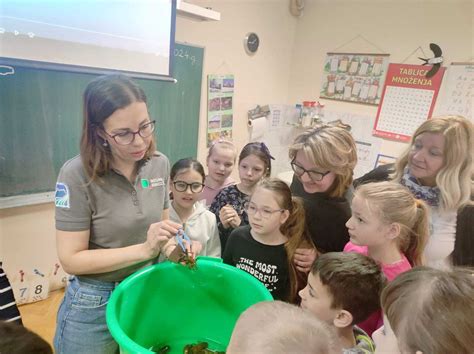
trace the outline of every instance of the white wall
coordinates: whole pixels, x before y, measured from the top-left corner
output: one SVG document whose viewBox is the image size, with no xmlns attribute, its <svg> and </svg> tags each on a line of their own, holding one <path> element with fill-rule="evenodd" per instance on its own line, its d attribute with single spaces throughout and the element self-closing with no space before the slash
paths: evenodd
<svg viewBox="0 0 474 354">
<path fill-rule="evenodd" d="M 234 101 L 234 135 L 237 145 L 242 146 L 248 139 L 246 112 L 257 104 L 276 103 L 295 103 L 303 100 L 316 98 L 322 73 L 322 64 L 326 54 L 359 34 L 391 54 L 391 62 L 400 62 L 420 45 L 429 56 L 429 42 L 439 43 L 444 52 L 446 63 L 453 61 L 464 61 L 474 56 L 473 2 L 448 0 L 430 1 L 400 0 L 396 1 L 378 0 L 367 1 L 349 0 L 307 0 L 303 18 L 297 19 L 288 14 L 289 0 L 216 0 L 212 1 L 192 1 L 197 4 L 211 7 L 221 13 L 222 20 L 218 22 L 198 22 L 178 17 L 176 39 L 205 47 L 198 154 L 199 160 L 204 161 L 206 154 L 205 138 L 207 125 L 206 106 L 206 74 L 234 73 L 236 89 Z M 0 210 L 0 258 L 13 273 L 32 262 L 46 266 L 54 262 L 56 253 L 54 238 L 54 208 L 51 204 Z M 261 40 L 261 46 L 256 56 L 250 57 L 244 52 L 243 43 L 244 36 L 251 31 L 258 33 Z M 376 109 L 368 106 L 328 101 L 327 104 L 336 110 L 375 115 Z M 376 50 L 370 45 L 362 40 L 358 40 L 342 49 L 348 51 L 361 51 Z M 383 150 L 396 155 L 402 144 L 384 142 Z M 415 55 L 406 62 L 418 63 Z"/>
</svg>

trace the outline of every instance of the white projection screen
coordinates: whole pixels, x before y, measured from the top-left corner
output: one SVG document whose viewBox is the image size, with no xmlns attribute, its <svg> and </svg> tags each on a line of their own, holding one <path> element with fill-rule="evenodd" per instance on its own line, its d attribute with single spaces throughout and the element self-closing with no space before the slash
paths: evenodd
<svg viewBox="0 0 474 354">
<path fill-rule="evenodd" d="M 176 0 L 0 0 L 0 75 L 7 75 L 8 65 L 15 65 L 31 66 L 56 70 L 75 71 L 93 73 L 107 73 L 113 71 L 121 71 L 135 77 L 148 78 L 170 78 L 172 73 L 171 57 L 174 47 L 176 8 Z"/>
</svg>

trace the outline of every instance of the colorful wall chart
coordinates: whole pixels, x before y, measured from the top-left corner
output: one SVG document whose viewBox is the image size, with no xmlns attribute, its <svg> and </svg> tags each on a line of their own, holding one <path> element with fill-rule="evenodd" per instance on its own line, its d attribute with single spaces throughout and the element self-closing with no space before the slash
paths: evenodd
<svg viewBox="0 0 474 354">
<path fill-rule="evenodd" d="M 208 75 L 208 118 L 207 141 L 208 148 L 212 142 L 220 138 L 232 139 L 233 115 L 234 75 Z"/>
<path fill-rule="evenodd" d="M 410 140 L 412 134 L 420 124 L 431 117 L 436 99 L 438 95 L 445 68 L 441 67 L 437 73 L 432 78 L 426 78 L 426 74 L 431 68 L 431 66 L 400 64 L 390 64 L 389 66 L 384 88 L 383 90 L 381 103 L 378 109 L 373 134 L 384 138 L 407 142 Z"/>
<path fill-rule="evenodd" d="M 327 53 L 322 80 L 320 92 L 320 98 L 339 100 L 349 102 L 376 105 L 380 104 L 381 95 L 389 61 L 389 54 L 383 54 Z"/>
</svg>

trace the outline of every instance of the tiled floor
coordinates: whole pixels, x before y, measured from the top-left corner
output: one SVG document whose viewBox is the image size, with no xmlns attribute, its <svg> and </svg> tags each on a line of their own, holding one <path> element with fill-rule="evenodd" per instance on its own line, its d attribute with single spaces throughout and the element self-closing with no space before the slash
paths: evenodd
<svg viewBox="0 0 474 354">
<path fill-rule="evenodd" d="M 39 335 L 52 345 L 56 323 L 56 316 L 58 308 L 64 295 L 64 289 L 52 292 L 46 300 L 19 306 L 20 313 L 21 313 L 23 322 L 26 327 Z"/>
</svg>

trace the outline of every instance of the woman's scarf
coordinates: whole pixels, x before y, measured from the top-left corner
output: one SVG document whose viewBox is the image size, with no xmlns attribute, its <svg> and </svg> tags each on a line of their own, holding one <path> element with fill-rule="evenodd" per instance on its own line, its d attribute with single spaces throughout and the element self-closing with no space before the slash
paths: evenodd
<svg viewBox="0 0 474 354">
<path fill-rule="evenodd" d="M 437 186 L 433 187 L 425 186 L 420 185 L 417 179 L 409 173 L 409 169 L 406 168 L 403 175 L 401 180 L 401 184 L 407 187 L 417 199 L 421 199 L 429 205 L 432 206 L 439 206 L 439 199 L 440 191 Z"/>
</svg>

